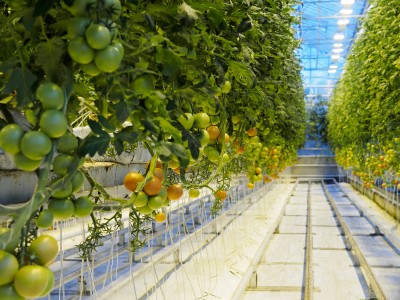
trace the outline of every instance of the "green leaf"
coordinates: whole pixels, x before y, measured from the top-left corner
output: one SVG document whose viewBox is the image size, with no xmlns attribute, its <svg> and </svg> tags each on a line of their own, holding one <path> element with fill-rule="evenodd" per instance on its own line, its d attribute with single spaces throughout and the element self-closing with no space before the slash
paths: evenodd
<svg viewBox="0 0 400 300">
<path fill-rule="evenodd" d="M 171 155 L 171 151 L 170 150 L 167 142 L 160 142 L 155 148 L 155 150 L 160 156 L 161 157 L 167 158 Z"/>
<path fill-rule="evenodd" d="M 163 66 L 162 69 L 162 74 L 169 77 L 173 77 L 177 72 L 178 71 L 181 64 L 181 60 L 179 56 L 174 53 L 171 49 L 167 48 L 168 49 L 162 48 L 157 48 L 157 53 L 159 56 L 160 64 L 161 62 Z M 161 53 L 158 52 L 161 51 Z"/>
<path fill-rule="evenodd" d="M 160 124 L 160 126 L 163 130 L 163 131 L 168 133 L 171 134 L 175 141 L 180 142 L 181 140 L 181 132 L 174 126 L 168 121 L 160 117 L 161 118 L 157 118 Z"/>
<path fill-rule="evenodd" d="M 187 167 L 188 161 L 189 163 L 189 158 L 187 154 L 186 149 L 183 145 L 175 143 L 167 143 L 168 147 L 172 154 L 174 154 L 177 158 L 178 156 L 179 161 L 184 163 Z"/>
<path fill-rule="evenodd" d="M 116 135 L 114 136 L 121 140 L 127 142 L 131 144 L 136 143 L 138 140 L 138 133 L 134 130 L 135 129 L 131 126 L 123 128 L 120 132 L 117 132 L 113 135 Z"/>
<path fill-rule="evenodd" d="M 128 107 L 124 101 L 122 100 L 113 105 L 116 112 L 116 116 L 118 121 L 121 123 L 122 123 L 127 120 L 129 116 L 129 112 Z"/>
<path fill-rule="evenodd" d="M 108 121 L 103 115 L 98 115 L 97 117 L 99 122 L 102 126 L 104 128 L 110 131 L 115 131 L 116 128 L 111 124 Z"/>
<path fill-rule="evenodd" d="M 91 129 L 93 133 L 101 135 L 102 133 L 103 135 L 105 131 L 103 130 L 101 125 L 95 121 L 88 119 L 87 121 L 89 126 Z"/>
<path fill-rule="evenodd" d="M 34 83 L 37 81 L 37 76 L 33 74 L 30 70 L 25 67 L 22 68 L 18 67 L 13 70 L 13 71 L 8 82 L 7 83 L 2 93 L 9 94 L 14 91 L 18 92 L 16 98 L 19 106 L 24 106 L 30 102 L 33 98 L 32 88 Z"/>
<path fill-rule="evenodd" d="M 79 152 L 80 156 L 83 156 L 87 154 L 91 156 L 94 156 L 97 152 L 100 156 L 105 154 L 110 143 L 111 139 L 110 135 L 107 132 L 103 131 L 103 133 L 98 135 L 92 134 L 94 133 L 89 134 L 89 136 L 85 138 L 81 147 L 79 148 Z"/>
<path fill-rule="evenodd" d="M 37 17 L 38 16 L 44 16 L 46 13 L 52 6 L 56 1 L 57 0 L 41 0 L 36 2 L 33 14 L 33 16 Z"/>
<path fill-rule="evenodd" d="M 123 141 L 122 141 L 119 139 L 115 139 L 114 142 L 114 146 L 116 151 L 118 155 L 121 155 L 124 150 L 124 148 Z"/>
<path fill-rule="evenodd" d="M 62 63 L 62 58 L 64 55 L 66 47 L 64 42 L 62 38 L 57 36 L 50 39 L 45 42 L 38 44 L 37 48 L 36 61 L 35 59 L 36 64 L 42 67 L 45 72 L 53 82 L 62 82 L 66 72 L 65 66 Z"/>
<path fill-rule="evenodd" d="M 199 140 L 193 135 L 188 132 L 189 131 L 184 130 L 183 132 L 182 130 L 182 139 L 188 141 L 189 151 L 190 149 L 191 154 L 194 159 L 198 159 L 199 157 L 200 152 L 199 149 L 201 146 L 201 144 Z"/>
<path fill-rule="evenodd" d="M 148 119 L 144 119 L 146 120 L 143 120 L 143 124 L 146 130 L 155 135 L 158 135 L 159 130 L 158 126 L 155 125 L 154 122 L 153 122 Z"/>
</svg>

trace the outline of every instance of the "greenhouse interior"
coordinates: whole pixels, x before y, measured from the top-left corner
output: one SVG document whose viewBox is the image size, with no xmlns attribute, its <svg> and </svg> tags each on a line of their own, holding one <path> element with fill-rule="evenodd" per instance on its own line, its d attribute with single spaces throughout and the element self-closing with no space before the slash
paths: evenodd
<svg viewBox="0 0 400 300">
<path fill-rule="evenodd" d="M 46 299 L 51 300 L 89 299 L 264 300 L 318 299 L 323 300 L 400 299 L 400 0 L 5 0 L 1 0 L 0 38 L 3 45 L 0 51 L 0 300 Z"/>
</svg>

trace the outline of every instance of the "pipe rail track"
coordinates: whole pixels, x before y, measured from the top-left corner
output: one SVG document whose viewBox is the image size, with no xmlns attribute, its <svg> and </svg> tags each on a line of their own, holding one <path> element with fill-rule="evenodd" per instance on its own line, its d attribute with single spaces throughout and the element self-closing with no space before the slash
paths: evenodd
<svg viewBox="0 0 400 300">
<path fill-rule="evenodd" d="M 313 215 L 312 203 L 311 199 L 312 195 L 311 185 L 316 183 L 322 186 L 324 196 L 328 203 L 345 246 L 343 250 L 347 252 L 354 262 L 353 266 L 355 270 L 359 267 L 360 273 L 357 272 L 360 286 L 363 286 L 364 294 L 370 299 L 397 299 L 388 295 L 398 293 L 390 290 L 390 286 L 386 285 L 386 290 L 382 285 L 383 277 L 374 271 L 375 267 L 368 258 L 365 253 L 372 255 L 367 251 L 373 251 L 363 245 L 359 245 L 341 212 L 335 200 L 327 186 L 326 182 L 333 182 L 330 186 L 332 191 L 333 186 L 338 191 L 344 195 L 340 196 L 349 198 L 345 192 L 341 189 L 335 179 L 298 179 L 294 191 L 302 183 L 308 183 L 306 200 L 307 206 L 306 211 L 305 252 L 303 266 L 303 285 L 299 288 L 295 286 L 274 286 L 273 284 L 265 286 L 260 285 L 258 286 L 260 274 L 256 269 L 266 263 L 261 262 L 261 253 L 254 262 L 254 266 L 248 270 L 251 275 L 247 274 L 243 277 L 247 285 L 246 291 L 242 286 L 236 293 L 234 299 L 252 299 L 252 293 L 269 292 L 297 292 L 301 291 L 301 299 L 313 299 L 321 290 L 315 285 L 314 268 L 316 264 L 313 260 L 313 251 L 326 250 L 313 247 L 313 226 L 313 216 L 315 217 L 317 212 Z M 379 224 L 375 224 L 354 202 L 349 199 L 350 204 L 344 208 L 354 207 L 358 212 L 359 216 L 347 216 L 347 220 L 351 217 L 362 219 L 366 221 L 375 230 L 365 237 L 379 236 L 386 242 L 386 246 L 385 250 L 397 254 L 400 262 L 400 250 L 396 247 L 396 243 L 391 241 L 390 238 L 382 233 L 379 228 Z M 273 240 L 273 235 L 267 234 L 261 252 L 265 252 L 264 260 L 268 260 L 268 250 Z M 282 209 L 283 214 L 278 218 L 276 227 L 275 234 L 280 234 L 280 226 L 289 204 L 288 198 Z M 400 285 L 400 265 L 393 264 L 392 268 L 399 268 L 397 285 Z M 284 264 L 283 260 L 281 263 L 276 262 L 275 264 Z M 340 272 L 343 270 L 338 269 L 334 272 Z M 336 287 L 340 290 L 340 285 Z M 286 245 L 288 248 L 292 245 Z"/>
</svg>

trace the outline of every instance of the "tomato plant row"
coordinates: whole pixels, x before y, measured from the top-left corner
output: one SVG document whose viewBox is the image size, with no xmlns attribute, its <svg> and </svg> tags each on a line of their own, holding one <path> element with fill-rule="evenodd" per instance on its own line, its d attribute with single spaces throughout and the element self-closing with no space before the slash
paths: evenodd
<svg viewBox="0 0 400 300">
<path fill-rule="evenodd" d="M 387 1 L 371 1 L 371 6 L 362 24 L 363 28 L 354 44 L 352 51 L 347 60 L 346 69 L 335 90 L 328 114 L 329 122 L 329 139 L 337 149 L 336 153 L 338 162 L 346 168 L 352 167 L 355 173 L 362 178 L 366 187 L 373 186 L 377 178 L 384 181 L 383 187 L 397 184 L 397 179 L 400 175 L 400 161 L 399 157 L 400 145 L 399 141 L 400 127 L 399 107 L 400 88 L 400 41 L 397 35 L 400 29 L 398 1 L 394 0 Z"/>
<path fill-rule="evenodd" d="M 132 252 L 145 243 L 137 238 L 147 231 L 140 225 L 151 217 L 161 223 L 167 218 L 162 208 L 181 198 L 184 189 L 188 189 L 190 198 L 199 197 L 199 188 L 210 188 L 216 196 L 212 212 L 216 213 L 228 196 L 227 192 L 232 175 L 247 172 L 251 189 L 256 181 L 269 181 L 295 159 L 297 147 L 304 142 L 305 112 L 299 62 L 293 53 L 300 43 L 293 36 L 292 24 L 297 20 L 290 0 L 273 4 L 262 1 L 143 1 L 97 0 L 29 1 L 3 1 L 0 36 L 4 44 L 1 52 L 0 146 L 12 157 L 18 169 L 36 173 L 39 180 L 31 200 L 24 205 L 14 208 L 0 206 L 0 214 L 10 218 L 10 228 L 0 228 L 0 250 L 16 256 L 19 266 L 12 278 L 0 283 L 0 293 L 14 292 L 23 297 L 35 298 L 45 295 L 50 289 L 39 290 L 29 286 L 21 292 L 18 273 L 42 272 L 43 285 L 53 285 L 46 268 L 50 259 L 41 264 L 29 248 L 46 240 L 37 235 L 37 229 L 50 227 L 54 218 L 60 220 L 91 215 L 92 221 L 87 239 L 79 245 L 81 256 L 87 258 L 105 234 L 122 226 L 121 209 L 129 209 L 132 226 Z M 98 154 L 110 156 L 132 151 L 145 147 L 153 157 L 142 174 L 132 171 L 125 176 L 124 185 L 132 193 L 129 200 L 113 197 L 91 177 L 84 165 L 85 158 Z M 98 220 L 92 212 L 110 200 L 114 202 L 115 214 L 107 220 Z M 72 135 L 73 126 L 89 125 L 91 132 L 84 139 Z M 88 195 L 79 197 L 75 193 L 81 189 L 85 177 L 91 186 Z M 24 268 L 39 266 L 44 269 Z"/>
</svg>

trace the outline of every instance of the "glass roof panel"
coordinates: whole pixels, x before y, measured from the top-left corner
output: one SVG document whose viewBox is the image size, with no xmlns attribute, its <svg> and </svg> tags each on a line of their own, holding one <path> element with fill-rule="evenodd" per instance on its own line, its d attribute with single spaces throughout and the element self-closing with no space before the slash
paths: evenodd
<svg viewBox="0 0 400 300">
<path fill-rule="evenodd" d="M 301 47 L 298 51 L 303 67 L 302 75 L 307 98 L 312 98 L 318 95 L 324 97 L 329 98 L 333 88 L 342 73 L 346 58 L 356 37 L 362 16 L 364 15 L 367 7 L 367 0 L 303 0 L 303 4 L 297 7 L 301 17 L 301 22 L 297 29 L 298 31 L 298 37 L 301 41 Z M 352 4 L 342 4 L 342 2 L 348 3 L 355 2 Z"/>
</svg>

